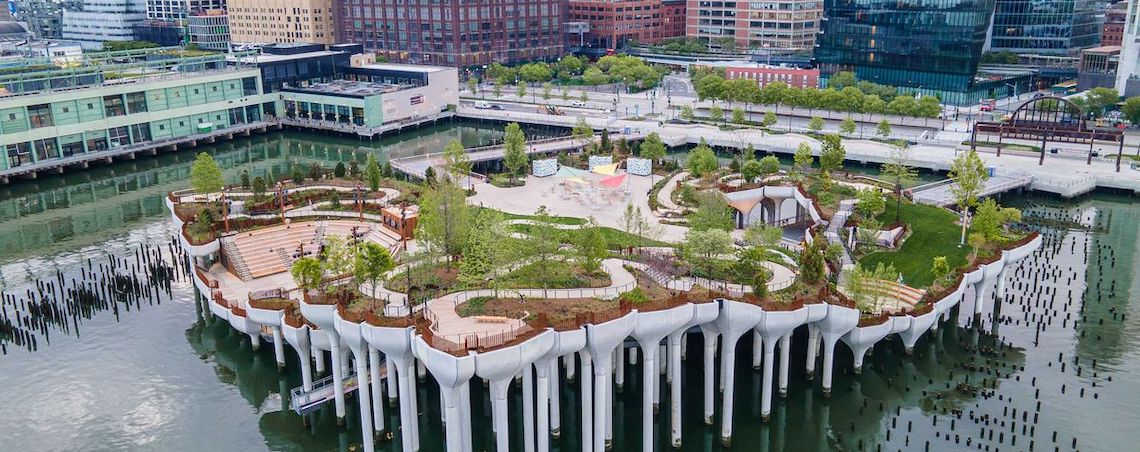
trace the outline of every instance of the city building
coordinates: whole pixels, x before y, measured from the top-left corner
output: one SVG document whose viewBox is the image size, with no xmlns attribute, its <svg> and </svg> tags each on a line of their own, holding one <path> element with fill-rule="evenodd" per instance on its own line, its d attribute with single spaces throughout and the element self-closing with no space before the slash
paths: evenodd
<svg viewBox="0 0 1140 452">
<path fill-rule="evenodd" d="M 262 115 L 260 75 L 255 66 L 228 65 L 223 54 L 184 53 L 167 48 L 117 52 L 113 55 L 85 54 L 81 64 L 62 72 L 56 67 L 42 68 L 36 60 L 28 60 L 28 70 L 0 75 L 0 145 L 6 152 L 0 162 L 0 175 L 16 167 L 50 168 L 63 158 L 73 165 L 86 160 L 105 159 L 136 149 L 144 150 L 175 142 L 179 138 L 197 136 L 261 120 Z M 131 83 L 121 83 L 123 77 L 131 77 Z"/>
<path fill-rule="evenodd" d="M 338 42 L 361 43 L 366 48 L 397 62 L 460 67 L 537 60 L 553 60 L 565 53 L 565 39 L 562 27 L 566 17 L 566 2 L 562 0 L 521 0 L 508 2 L 500 0 L 473 3 L 471 7 L 441 2 L 419 2 L 419 7 L 410 7 L 402 0 L 340 0 L 338 4 Z M 235 28 L 236 19 L 231 17 L 231 30 Z"/>
<path fill-rule="evenodd" d="M 81 2 L 77 0 L 22 0 L 15 3 L 8 3 L 15 6 L 15 16 L 16 20 L 27 23 L 30 30 L 40 39 L 62 39 L 62 19 L 64 10 L 80 10 Z"/>
<path fill-rule="evenodd" d="M 993 3 L 989 1 L 944 0 L 924 8 L 913 8 L 906 4 L 884 3 L 873 0 L 825 0 L 825 16 L 815 53 L 816 60 L 824 78 L 839 71 L 853 71 L 858 79 L 898 87 L 905 91 L 939 96 L 944 103 L 971 104 L 1007 90 L 998 88 L 1005 82 L 995 81 L 978 82 L 975 77 L 990 21 Z"/>
<path fill-rule="evenodd" d="M 1009 51 L 1017 53 L 1039 53 L 1043 54 L 1078 55 L 1081 50 L 1099 45 L 1101 24 L 1098 16 L 1104 2 L 1091 0 L 996 0 L 993 18 L 993 24 L 988 49 L 994 51 Z"/>
<path fill-rule="evenodd" d="M 679 37 L 685 35 L 686 31 L 687 0 L 662 0 L 662 11 L 661 38 Z"/>
<path fill-rule="evenodd" d="M 147 18 L 152 20 L 173 21 L 182 24 L 186 22 L 187 16 L 193 13 L 210 10 L 220 10 L 226 8 L 226 0 L 146 0 L 146 7 Z"/>
<path fill-rule="evenodd" d="M 224 51 L 230 49 L 230 34 L 228 18 L 226 11 L 218 9 L 209 10 L 191 13 L 188 17 L 188 30 L 190 43 L 202 49 Z"/>
<path fill-rule="evenodd" d="M 1127 2 L 1120 2 L 1110 6 L 1105 12 L 1105 16 L 1101 31 L 1101 46 L 1120 46 L 1123 38 L 1125 26 L 1125 20 L 1127 16 Z"/>
<path fill-rule="evenodd" d="M 82 61 L 83 50 L 80 43 L 68 41 L 41 40 L 22 43 L 18 45 L 14 46 L 14 51 L 26 57 L 48 60 L 52 64 L 62 67 L 74 66 Z"/>
<path fill-rule="evenodd" d="M 231 38 L 231 42 L 245 44 L 268 43 L 289 43 L 293 42 L 331 44 L 335 42 L 335 30 L 333 24 L 333 0 L 228 0 L 227 7 Z M 401 1 L 401 8 L 405 7 Z"/>
<path fill-rule="evenodd" d="M 147 19 L 133 28 L 135 40 L 152 42 L 164 46 L 176 46 L 183 45 L 186 41 L 186 28 L 179 21 L 173 20 L 163 20 Z"/>
<path fill-rule="evenodd" d="M 1102 46 L 1082 51 L 1078 70 L 1077 89 L 1083 91 L 1098 87 L 1105 87 L 1110 88 L 1114 87 L 1121 49 L 1120 46 Z"/>
<path fill-rule="evenodd" d="M 1140 12 L 1140 0 L 1128 0 L 1127 13 L 1115 83 L 1115 87 L 1119 94 L 1130 97 L 1140 95 L 1140 23 L 1137 16 Z"/>
<path fill-rule="evenodd" d="M 303 87 L 286 86 L 281 92 L 284 103 L 283 113 L 286 117 L 311 119 L 372 128 L 379 127 L 385 124 L 436 115 L 458 104 L 458 72 L 456 68 L 447 67 L 368 63 L 347 68 L 345 78 L 322 83 L 313 83 Z"/>
<path fill-rule="evenodd" d="M 772 82 L 782 82 L 792 88 L 818 88 L 820 73 L 818 69 L 768 65 L 760 63 L 748 62 L 715 63 L 713 66 L 725 68 L 725 80 L 744 79 L 756 81 L 761 88 Z"/>
<path fill-rule="evenodd" d="M 811 49 L 814 45 L 824 9 L 822 0 L 770 0 L 749 2 L 688 0 L 686 35 L 708 41 L 713 46 L 723 50 L 764 49 L 787 52 Z"/>
<path fill-rule="evenodd" d="M 81 42 L 86 49 L 100 49 L 105 41 L 129 41 L 135 39 L 134 28 L 145 21 L 145 0 L 83 0 L 82 11 L 67 10 L 63 12 L 62 35 L 64 39 Z"/>
<path fill-rule="evenodd" d="M 587 46 L 606 49 L 615 49 L 623 47 L 632 42 L 639 43 L 654 44 L 664 38 L 663 2 L 659 0 L 627 0 L 623 1 L 595 0 L 569 0 L 567 4 L 569 21 L 589 22 L 590 29 L 587 35 Z"/>
<path fill-rule="evenodd" d="M 243 55 L 233 55 L 229 57 L 231 63 L 245 65 L 255 65 L 260 70 L 262 91 L 267 94 L 280 91 L 287 86 L 303 87 L 313 83 L 326 83 L 335 80 L 344 67 L 351 66 L 351 56 L 362 52 L 362 46 L 349 44 L 329 46 L 306 43 L 281 43 L 262 46 L 259 53 Z"/>
</svg>

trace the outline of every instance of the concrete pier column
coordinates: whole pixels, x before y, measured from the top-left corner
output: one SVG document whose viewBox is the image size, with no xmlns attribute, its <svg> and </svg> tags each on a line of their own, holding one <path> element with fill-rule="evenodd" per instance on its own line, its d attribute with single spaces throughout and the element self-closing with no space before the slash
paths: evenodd
<svg viewBox="0 0 1140 452">
<path fill-rule="evenodd" d="M 397 374 L 397 367 L 394 360 L 385 358 L 385 364 L 388 376 L 387 379 L 387 388 L 389 404 L 391 406 L 395 406 L 399 395 L 398 382 L 394 376 Z"/>
<path fill-rule="evenodd" d="M 370 374 L 370 381 L 372 392 L 372 403 L 374 411 L 374 430 L 379 433 L 385 431 L 384 400 L 382 388 L 380 368 L 381 368 L 379 351 L 372 347 L 368 347 L 368 361 Z M 390 380 L 393 374 L 388 374 Z"/>
<path fill-rule="evenodd" d="M 670 399 L 671 407 L 670 411 L 671 421 L 671 443 L 674 448 L 680 448 L 682 442 L 681 431 L 681 386 L 682 382 L 681 373 L 681 355 L 680 350 L 684 332 L 673 334 L 669 336 L 669 343 L 668 352 L 670 364 L 669 371 L 671 375 L 670 382 Z"/>
<path fill-rule="evenodd" d="M 702 325 L 701 329 L 704 336 L 704 353 L 703 357 L 704 379 L 704 420 L 706 425 L 713 426 L 714 418 L 714 412 L 715 358 L 718 334 Z"/>
<path fill-rule="evenodd" d="M 471 423 L 472 413 L 470 397 L 470 380 L 463 382 L 459 387 L 459 392 L 460 398 L 459 402 L 461 417 L 462 440 L 464 452 L 473 452 L 472 441 L 472 427 Z"/>
<path fill-rule="evenodd" d="M 593 403 L 594 397 L 592 384 L 593 380 L 592 358 L 590 352 L 586 350 L 580 350 L 579 355 L 582 367 L 581 372 L 582 377 L 581 382 L 582 428 L 581 440 L 583 452 L 591 452 L 593 449 Z"/>
<path fill-rule="evenodd" d="M 722 410 L 722 419 L 721 438 L 722 444 L 726 447 L 731 447 L 734 393 L 735 361 L 735 341 L 726 336 L 721 351 L 721 360 L 723 381 Z"/>
<path fill-rule="evenodd" d="M 416 371 L 417 379 L 421 381 L 425 380 L 426 374 L 426 370 L 423 361 L 417 358 L 416 363 Z"/>
<path fill-rule="evenodd" d="M 368 357 L 366 353 L 354 349 L 352 354 L 357 373 L 358 391 L 358 402 L 361 419 L 361 426 L 363 442 L 363 451 L 370 452 L 375 450 L 373 427 L 372 410 L 372 400 L 371 389 L 372 383 L 369 379 L 368 367 Z"/>
<path fill-rule="evenodd" d="M 654 400 L 656 396 L 655 383 L 658 378 L 656 358 L 657 354 L 655 350 L 645 350 L 644 356 L 642 390 L 642 439 L 644 452 L 653 452 L 653 427 L 655 406 L 656 404 Z"/>
<path fill-rule="evenodd" d="M 814 379 L 814 373 L 817 355 L 819 348 L 820 332 L 817 326 L 813 324 L 808 324 L 808 345 L 806 353 L 805 367 L 806 377 L 809 381 Z"/>
<path fill-rule="evenodd" d="M 404 431 L 403 442 L 410 443 L 410 447 L 406 444 L 404 451 L 419 451 L 419 443 L 417 391 L 412 376 L 414 367 L 412 358 L 407 358 L 398 368 L 401 415 L 401 427 Z"/>
<path fill-rule="evenodd" d="M 628 348 L 628 357 L 630 365 L 636 365 L 638 361 L 638 350 L 635 348 Z"/>
<path fill-rule="evenodd" d="M 760 370 L 764 351 L 763 346 L 763 338 L 759 331 L 753 329 L 752 333 L 753 343 L 753 351 L 752 366 L 754 370 Z"/>
<path fill-rule="evenodd" d="M 532 365 L 528 363 L 524 365 L 522 373 L 523 377 L 523 403 L 524 449 L 525 452 L 533 452 L 535 448 L 535 390 L 534 373 Z"/>
<path fill-rule="evenodd" d="M 599 360 L 593 370 L 594 372 L 594 429 L 593 448 L 595 452 L 605 451 L 606 447 L 605 440 L 606 440 L 607 420 L 609 418 L 607 394 L 610 384 L 612 357 L 612 353 Z"/>
<path fill-rule="evenodd" d="M 568 382 L 573 382 L 575 378 L 577 364 L 575 363 L 575 359 L 573 354 L 565 356 L 561 358 L 563 360 L 566 374 L 566 378 Z"/>
<path fill-rule="evenodd" d="M 615 352 L 615 382 L 619 390 L 623 389 L 624 385 L 625 368 L 624 353 L 624 346 L 620 344 Z"/>
<path fill-rule="evenodd" d="M 560 374 L 558 366 L 558 359 L 550 361 L 549 368 L 549 402 L 548 406 L 550 415 L 549 435 L 554 438 L 559 438 L 561 433 L 560 402 Z"/>
<path fill-rule="evenodd" d="M 832 378 L 834 363 L 834 350 L 839 337 L 828 335 L 824 335 L 823 340 L 824 355 L 823 356 L 823 371 L 822 384 L 823 394 L 825 398 L 830 398 L 832 386 Z"/>
<path fill-rule="evenodd" d="M 324 352 L 316 347 L 312 347 L 312 358 L 315 362 L 315 368 L 317 372 L 317 375 L 324 375 L 326 372 L 326 368 L 323 353 Z"/>
<path fill-rule="evenodd" d="M 659 344 L 658 349 L 659 375 L 666 375 L 667 373 L 668 356 L 667 353 L 667 345 L 663 344 Z"/>
<path fill-rule="evenodd" d="M 1012 265 L 1006 265 L 999 274 L 997 278 L 997 285 L 995 290 L 995 294 L 1000 298 L 1004 298 L 1006 294 L 1007 281 L 1009 277 L 1009 273 L 1012 268 Z"/>
<path fill-rule="evenodd" d="M 334 389 L 334 396 L 335 410 L 337 421 L 337 425 L 343 426 L 345 422 L 345 406 L 343 382 L 344 377 L 343 373 L 342 356 L 339 337 L 329 334 L 330 338 L 332 361 L 332 369 Z"/>
<path fill-rule="evenodd" d="M 505 380 L 500 382 L 491 382 L 490 388 L 492 403 L 493 430 L 495 434 L 496 441 L 496 450 L 499 452 L 509 452 L 509 436 L 508 413 L 507 390 L 509 384 L 509 380 Z"/>
<path fill-rule="evenodd" d="M 614 392 L 613 375 L 611 370 L 607 379 L 605 395 L 606 399 L 605 409 L 605 424 L 604 449 L 608 451 L 612 449 L 613 437 L 613 406 Z"/>
<path fill-rule="evenodd" d="M 789 378 L 792 332 L 780 338 L 780 370 L 778 392 L 780 398 L 786 398 Z"/>
<path fill-rule="evenodd" d="M 763 344 L 763 372 L 762 387 L 761 410 L 761 418 L 763 422 L 767 422 L 770 418 L 772 397 L 772 385 L 774 353 L 776 344 L 770 341 Z"/>
<path fill-rule="evenodd" d="M 444 415 L 446 442 L 446 450 L 449 452 L 460 452 L 464 451 L 463 446 L 461 423 L 461 410 L 458 405 L 460 396 L 458 393 L 458 387 L 450 388 L 441 386 L 440 391 L 443 398 L 444 411 Z"/>
<path fill-rule="evenodd" d="M 534 371 L 536 378 L 535 384 L 536 388 L 536 398 L 538 406 L 537 412 L 536 443 L 536 448 L 538 452 L 549 452 L 550 428 L 550 390 L 549 371 L 551 366 L 545 363 L 535 367 Z M 530 426 L 530 421 L 526 423 Z M 531 368 L 528 364 L 527 369 Z"/>
<path fill-rule="evenodd" d="M 271 330 L 275 360 L 277 364 L 277 368 L 279 372 L 284 371 L 285 367 L 285 362 L 283 342 L 284 342 L 281 334 L 281 330 L 279 326 L 271 326 Z"/>
<path fill-rule="evenodd" d="M 260 334 L 256 333 L 248 333 L 250 340 L 251 346 L 253 351 L 256 351 L 260 350 Z"/>
</svg>

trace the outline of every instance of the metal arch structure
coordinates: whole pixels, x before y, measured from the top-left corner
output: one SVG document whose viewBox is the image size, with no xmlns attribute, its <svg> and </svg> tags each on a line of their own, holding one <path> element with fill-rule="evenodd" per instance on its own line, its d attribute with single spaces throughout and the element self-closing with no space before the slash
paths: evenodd
<svg viewBox="0 0 1140 452">
<path fill-rule="evenodd" d="M 1088 143 L 1089 147 L 1086 158 L 1086 164 L 1090 164 L 1094 151 L 1094 145 L 1098 142 L 1108 142 L 1117 144 L 1118 152 L 1116 163 L 1116 172 L 1120 171 L 1124 140 L 1123 131 L 1114 128 L 1110 129 L 1090 127 L 1081 108 L 1071 101 L 1062 97 L 1054 96 L 1043 96 L 1022 103 L 1003 121 L 978 121 L 972 131 L 970 141 L 971 150 L 976 150 L 978 132 L 997 137 L 997 156 L 1001 156 L 1002 142 L 1004 138 L 1040 141 L 1040 150 L 1039 165 L 1044 163 L 1047 142 Z"/>
</svg>

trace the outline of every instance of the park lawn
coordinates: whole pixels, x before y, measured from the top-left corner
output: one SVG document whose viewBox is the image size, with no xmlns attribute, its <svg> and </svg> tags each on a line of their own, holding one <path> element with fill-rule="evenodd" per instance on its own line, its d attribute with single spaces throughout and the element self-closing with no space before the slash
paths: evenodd
<svg viewBox="0 0 1140 452">
<path fill-rule="evenodd" d="M 603 287 L 609 286 L 611 282 L 609 275 L 604 272 L 593 274 L 586 274 L 582 268 L 570 262 L 559 260 L 548 260 L 546 264 L 546 284 L 541 284 L 542 266 L 541 262 L 533 262 L 522 266 L 509 273 L 498 278 L 499 288 L 518 288 L 522 289 L 537 288 L 562 289 L 576 288 Z"/>
<path fill-rule="evenodd" d="M 946 256 L 951 268 L 958 268 L 967 264 L 967 256 L 971 250 L 969 246 L 958 247 L 960 239 L 960 227 L 957 223 L 959 216 L 948 210 L 937 207 L 905 202 L 901 205 L 900 220 L 910 225 L 912 233 L 898 250 L 874 252 L 860 259 L 859 263 L 866 268 L 874 267 L 879 263 L 890 264 L 903 275 L 904 283 L 912 287 L 923 288 L 930 286 L 933 281 L 931 270 L 933 258 L 939 256 Z M 886 205 L 886 211 L 877 218 L 884 224 L 894 223 L 896 206 L 895 201 L 889 199 Z"/>
<path fill-rule="evenodd" d="M 558 216 L 551 216 L 549 221 L 556 224 L 569 225 L 582 225 L 586 223 L 586 220 L 582 218 Z M 516 214 L 500 211 L 498 211 L 502 214 L 504 219 L 511 220 L 521 219 L 530 220 L 537 218 L 533 215 L 528 215 Z"/>
</svg>

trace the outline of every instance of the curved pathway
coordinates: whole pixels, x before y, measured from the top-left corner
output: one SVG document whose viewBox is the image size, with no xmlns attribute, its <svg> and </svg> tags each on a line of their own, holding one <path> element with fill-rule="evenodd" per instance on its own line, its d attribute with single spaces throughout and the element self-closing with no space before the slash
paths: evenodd
<svg viewBox="0 0 1140 452">
<path fill-rule="evenodd" d="M 686 178 L 690 174 L 686 171 L 682 171 L 671 178 L 657 193 L 657 203 L 662 208 L 679 212 L 683 212 L 686 208 L 679 206 L 672 201 L 672 194 L 677 186 L 677 182 Z"/>
</svg>

